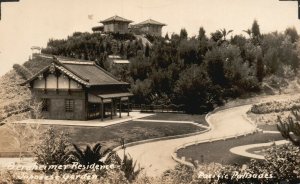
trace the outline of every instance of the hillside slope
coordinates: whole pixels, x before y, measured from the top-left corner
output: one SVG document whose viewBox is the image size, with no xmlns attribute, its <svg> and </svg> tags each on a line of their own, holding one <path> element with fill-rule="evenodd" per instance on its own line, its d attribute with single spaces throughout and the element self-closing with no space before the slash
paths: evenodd
<svg viewBox="0 0 300 184">
<path fill-rule="evenodd" d="M 27 106 L 29 101 L 31 97 L 30 90 L 25 86 L 18 85 L 26 79 L 14 69 L 4 75 L 0 77 L 0 121 L 1 121 L 7 117 L 10 113 L 15 112 L 24 108 L 24 106 Z M 24 67 L 30 71 L 31 73 L 35 73 L 48 65 L 50 60 L 45 58 L 37 57 L 36 58 L 25 62 L 22 67 Z"/>
<path fill-rule="evenodd" d="M 3 76 L 0 79 L 0 121 L 7 116 L 10 112 L 15 111 L 21 108 L 30 98 L 30 92 L 27 87 L 18 85 L 24 80 L 15 70 L 11 70 Z"/>
</svg>

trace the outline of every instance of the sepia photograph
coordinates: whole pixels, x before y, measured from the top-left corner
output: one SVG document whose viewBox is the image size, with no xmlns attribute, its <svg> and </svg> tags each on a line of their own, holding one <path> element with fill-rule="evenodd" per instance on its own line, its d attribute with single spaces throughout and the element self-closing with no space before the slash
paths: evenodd
<svg viewBox="0 0 300 184">
<path fill-rule="evenodd" d="M 0 184 L 196 184 L 300 184 L 300 0 L 84 0 L 0 0 Z"/>
</svg>

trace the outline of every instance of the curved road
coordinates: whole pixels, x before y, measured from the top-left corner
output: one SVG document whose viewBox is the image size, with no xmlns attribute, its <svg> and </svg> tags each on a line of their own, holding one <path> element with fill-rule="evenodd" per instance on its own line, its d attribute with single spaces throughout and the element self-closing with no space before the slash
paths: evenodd
<svg viewBox="0 0 300 184">
<path fill-rule="evenodd" d="M 165 171 L 169 169 L 173 169 L 177 163 L 171 158 L 171 154 L 172 154 L 175 148 L 186 143 L 214 138 L 221 138 L 225 136 L 234 136 L 244 132 L 255 131 L 256 127 L 252 124 L 245 118 L 246 112 L 250 109 L 251 105 L 246 105 L 219 111 L 207 117 L 207 122 L 211 125 L 212 129 L 211 131 L 201 134 L 183 138 L 159 141 L 147 143 L 142 144 L 126 148 L 126 153 L 130 154 L 145 171 L 149 176 L 159 176 Z M 123 150 L 119 150 L 118 154 L 122 156 Z"/>
</svg>

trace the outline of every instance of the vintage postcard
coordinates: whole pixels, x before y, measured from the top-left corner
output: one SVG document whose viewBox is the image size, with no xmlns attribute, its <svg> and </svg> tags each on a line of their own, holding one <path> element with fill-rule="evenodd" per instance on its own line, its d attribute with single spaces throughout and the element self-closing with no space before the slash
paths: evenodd
<svg viewBox="0 0 300 184">
<path fill-rule="evenodd" d="M 300 183 L 300 1 L 292 0 L 104 0 L 0 0 L 0 184 L 71 184 L 75 183 L 90 184 L 195 184 L 242 183 L 247 184 Z"/>
</svg>

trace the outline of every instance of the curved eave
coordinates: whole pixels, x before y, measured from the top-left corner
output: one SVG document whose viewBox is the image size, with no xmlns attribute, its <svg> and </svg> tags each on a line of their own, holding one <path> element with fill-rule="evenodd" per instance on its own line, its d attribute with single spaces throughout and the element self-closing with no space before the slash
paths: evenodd
<svg viewBox="0 0 300 184">
<path fill-rule="evenodd" d="M 88 87 L 89 86 L 91 85 L 87 82 L 81 79 L 71 72 L 61 66 L 54 65 L 54 67 L 72 79 L 77 82 Z M 20 84 L 22 86 L 23 86 L 29 83 L 38 78 L 39 75 L 44 73 L 45 72 L 49 69 L 50 65 L 41 70 L 36 74 L 29 79 Z"/>
</svg>

